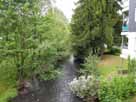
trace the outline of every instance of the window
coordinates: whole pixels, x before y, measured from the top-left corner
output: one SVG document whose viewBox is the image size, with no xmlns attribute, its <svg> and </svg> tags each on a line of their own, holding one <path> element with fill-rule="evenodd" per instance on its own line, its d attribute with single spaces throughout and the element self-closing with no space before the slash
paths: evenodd
<svg viewBox="0 0 136 102">
<path fill-rule="evenodd" d="M 126 36 L 122 36 L 122 48 L 124 49 L 128 49 L 128 38 Z"/>
</svg>

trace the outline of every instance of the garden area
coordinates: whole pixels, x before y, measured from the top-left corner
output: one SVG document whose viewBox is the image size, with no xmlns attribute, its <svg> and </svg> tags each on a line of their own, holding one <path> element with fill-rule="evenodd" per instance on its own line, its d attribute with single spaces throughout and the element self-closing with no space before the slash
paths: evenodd
<svg viewBox="0 0 136 102">
<path fill-rule="evenodd" d="M 57 0 L 0 0 L 0 102 L 136 102 L 136 60 L 131 58 L 125 59 L 120 57 L 121 50 L 120 46 L 122 40 L 120 35 L 122 28 L 122 15 L 117 12 L 122 9 L 120 0 L 80 0 L 75 3 L 75 8 L 70 22 L 64 14 L 58 7 L 54 6 Z"/>
<path fill-rule="evenodd" d="M 112 76 L 116 74 L 118 70 L 122 69 L 121 68 L 125 70 L 126 69 L 127 69 L 128 64 L 127 60 L 123 60 L 125 59 L 120 58 L 120 56 L 114 55 L 103 55 L 101 60 L 99 64 L 98 65 L 101 75 L 106 76 L 104 77 Z"/>
</svg>

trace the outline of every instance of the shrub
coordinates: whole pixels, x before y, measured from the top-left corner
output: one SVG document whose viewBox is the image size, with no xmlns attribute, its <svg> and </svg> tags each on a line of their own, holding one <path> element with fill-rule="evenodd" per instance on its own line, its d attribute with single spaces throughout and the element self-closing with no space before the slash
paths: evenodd
<svg viewBox="0 0 136 102">
<path fill-rule="evenodd" d="M 99 61 L 98 57 L 95 55 L 90 54 L 89 56 L 85 58 L 85 63 L 83 64 L 83 68 L 81 69 L 81 73 L 82 73 L 87 76 L 90 75 L 92 75 L 96 77 L 98 76 L 98 70 L 97 66 Z"/>
<path fill-rule="evenodd" d="M 114 78 L 110 81 L 106 80 L 103 80 L 100 84 L 99 92 L 99 96 L 100 102 L 123 102 L 123 100 L 129 97 L 134 94 L 135 94 L 136 90 L 136 84 L 133 78 L 131 77 L 117 77 L 119 78 Z"/>
<path fill-rule="evenodd" d="M 114 46 L 108 49 L 110 50 L 106 53 L 108 54 L 117 55 L 121 53 L 121 49 L 118 47 Z"/>
<path fill-rule="evenodd" d="M 135 76 L 136 74 L 136 60 L 134 59 L 130 59 L 130 56 L 128 59 L 128 71 L 129 75 Z"/>
<path fill-rule="evenodd" d="M 79 97 L 81 98 L 94 97 L 97 95 L 98 85 L 98 81 L 94 78 L 96 77 L 90 76 L 89 76 L 86 78 L 85 76 L 81 76 L 81 78 L 80 76 L 78 80 L 77 78 L 73 79 L 73 81 L 69 83 L 69 84 L 71 91 Z"/>
</svg>

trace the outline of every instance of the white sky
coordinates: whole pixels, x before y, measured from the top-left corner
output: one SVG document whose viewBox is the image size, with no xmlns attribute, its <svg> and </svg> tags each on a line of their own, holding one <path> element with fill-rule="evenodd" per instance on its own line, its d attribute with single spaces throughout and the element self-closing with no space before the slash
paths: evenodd
<svg viewBox="0 0 136 102">
<path fill-rule="evenodd" d="M 64 14 L 68 19 L 70 22 L 73 12 L 74 7 L 75 9 L 75 4 L 73 4 L 79 0 L 55 0 L 56 2 L 56 6 L 63 11 Z M 125 4 L 126 4 L 126 3 L 125 2 Z"/>
<path fill-rule="evenodd" d="M 73 9 L 75 8 L 75 6 L 74 2 L 77 2 L 77 0 L 56 0 L 56 6 L 63 11 L 64 14 L 70 21 L 73 13 Z"/>
</svg>

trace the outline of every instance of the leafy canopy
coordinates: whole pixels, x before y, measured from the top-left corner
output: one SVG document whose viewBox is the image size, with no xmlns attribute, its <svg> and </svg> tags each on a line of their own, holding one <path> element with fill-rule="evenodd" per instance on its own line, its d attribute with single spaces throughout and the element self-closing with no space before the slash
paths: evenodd
<svg viewBox="0 0 136 102">
<path fill-rule="evenodd" d="M 104 44 L 106 44 L 109 46 L 112 44 L 113 40 L 113 28 L 117 21 L 118 13 L 117 13 L 120 8 L 118 2 L 120 2 L 120 0 L 79 0 L 78 4 L 77 2 L 77 7 L 73 16 L 71 26 L 73 38 L 73 49 L 75 53 L 75 56 L 81 56 L 81 58 L 87 55 L 90 51 L 90 49 L 93 53 L 94 54 L 99 54 L 103 53 L 104 48 Z"/>
</svg>

